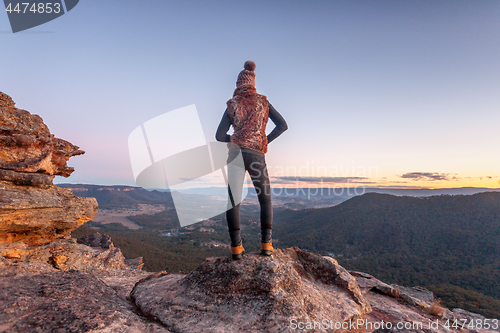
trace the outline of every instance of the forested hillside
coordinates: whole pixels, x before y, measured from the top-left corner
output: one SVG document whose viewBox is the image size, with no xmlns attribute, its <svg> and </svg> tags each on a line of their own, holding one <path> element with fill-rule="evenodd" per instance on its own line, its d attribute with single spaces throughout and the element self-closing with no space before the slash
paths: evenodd
<svg viewBox="0 0 500 333">
<path fill-rule="evenodd" d="M 368 272 L 384 280 L 404 285 L 452 285 L 471 290 L 500 299 L 500 225 L 500 193 L 482 193 L 469 196 L 450 196 L 446 195 L 422 198 L 408 197 L 397 197 L 389 195 L 369 193 L 361 196 L 355 197 L 335 207 L 320 209 L 312 209 L 297 211 L 284 211 L 275 217 L 274 233 L 279 236 L 280 246 L 285 247 L 294 245 L 316 252 L 333 254 L 345 268 Z"/>
</svg>

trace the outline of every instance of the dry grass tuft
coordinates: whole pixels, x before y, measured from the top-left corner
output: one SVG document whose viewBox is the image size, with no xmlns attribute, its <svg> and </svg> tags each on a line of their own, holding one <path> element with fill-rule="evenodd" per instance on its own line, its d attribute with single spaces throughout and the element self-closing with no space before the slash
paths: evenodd
<svg viewBox="0 0 500 333">
<path fill-rule="evenodd" d="M 441 300 L 437 299 L 434 299 L 433 303 L 428 310 L 431 315 L 442 318 L 443 317 L 445 313 L 445 309 L 442 305 L 442 304 Z"/>
</svg>

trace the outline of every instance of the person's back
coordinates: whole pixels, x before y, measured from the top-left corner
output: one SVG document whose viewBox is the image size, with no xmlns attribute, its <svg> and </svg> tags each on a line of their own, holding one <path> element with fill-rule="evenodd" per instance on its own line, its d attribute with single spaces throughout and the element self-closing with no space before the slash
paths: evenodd
<svg viewBox="0 0 500 333">
<path fill-rule="evenodd" d="M 240 259 L 244 251 L 241 240 L 239 210 L 240 206 L 240 200 L 234 200 L 235 197 L 241 197 L 241 186 L 244 180 L 245 172 L 248 170 L 257 193 L 261 210 L 261 254 L 271 255 L 273 250 L 272 243 L 272 216 L 271 191 L 265 158 L 268 144 L 288 128 L 284 119 L 268 101 L 266 96 L 258 94 L 255 88 L 255 62 L 247 61 L 239 75 L 236 83 L 237 87 L 234 92 L 232 97 L 227 103 L 227 108 L 217 130 L 216 137 L 217 141 L 228 142 L 229 147 L 228 166 L 228 172 L 229 184 L 238 184 L 237 189 L 239 193 L 233 193 L 228 185 L 231 208 L 227 210 L 226 215 L 231 241 L 231 250 L 233 259 Z M 266 136 L 265 129 L 269 118 L 277 125 L 272 132 Z M 243 159 L 244 165 L 239 166 L 229 163 L 241 152 Z M 232 124 L 235 132 L 230 136 L 227 132 Z"/>
</svg>

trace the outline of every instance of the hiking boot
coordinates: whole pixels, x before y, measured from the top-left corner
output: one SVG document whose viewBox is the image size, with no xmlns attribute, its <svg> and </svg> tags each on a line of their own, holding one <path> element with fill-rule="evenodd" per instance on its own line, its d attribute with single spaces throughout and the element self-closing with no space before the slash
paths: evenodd
<svg viewBox="0 0 500 333">
<path fill-rule="evenodd" d="M 231 246 L 231 252 L 233 261 L 234 260 L 238 260 L 242 259 L 242 255 L 243 255 L 245 251 L 242 245 L 242 240 L 241 240 L 239 245 L 235 247 Z"/>
<path fill-rule="evenodd" d="M 266 256 L 271 256 L 274 250 L 274 249 L 272 245 L 272 240 L 268 243 L 262 243 L 261 241 L 261 250 L 260 254 Z"/>
</svg>

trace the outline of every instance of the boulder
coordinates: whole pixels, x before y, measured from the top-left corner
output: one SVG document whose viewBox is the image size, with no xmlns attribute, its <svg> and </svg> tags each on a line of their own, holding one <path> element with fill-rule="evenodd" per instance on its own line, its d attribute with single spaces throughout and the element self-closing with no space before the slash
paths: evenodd
<svg viewBox="0 0 500 333">
<path fill-rule="evenodd" d="M 370 291 L 373 291 L 400 299 L 410 305 L 415 305 L 427 308 L 433 304 L 434 300 L 434 296 L 432 292 L 425 288 L 421 287 L 406 287 L 395 284 L 390 285 L 385 283 L 366 273 L 354 271 L 349 271 L 350 274 L 355 277 L 358 284 L 363 294 L 365 294 Z"/>
<path fill-rule="evenodd" d="M 131 293 L 131 297 L 142 313 L 158 320 L 167 327 L 176 332 L 294 332 L 293 322 L 321 322 L 324 318 L 336 323 L 358 319 L 371 311 L 371 307 L 360 291 L 355 279 L 333 259 L 305 252 L 297 248 L 290 248 L 282 250 L 276 250 L 272 257 L 265 257 L 255 253 L 246 254 L 241 261 L 234 261 L 229 258 L 209 258 L 196 269 L 187 275 L 161 273 L 138 282 Z"/>
</svg>

